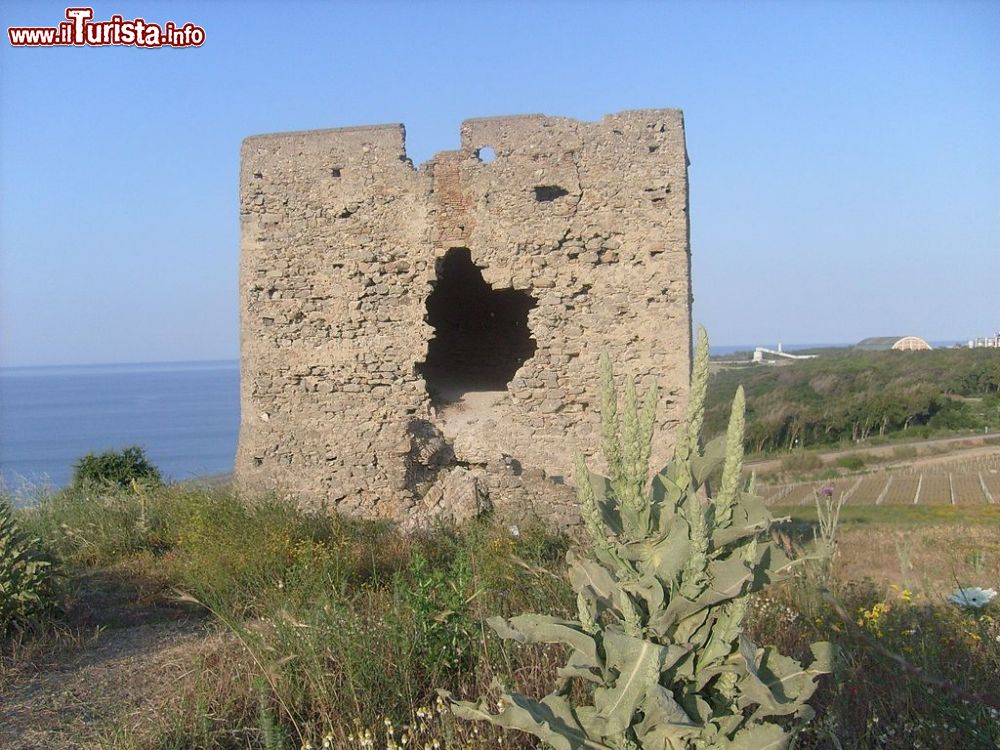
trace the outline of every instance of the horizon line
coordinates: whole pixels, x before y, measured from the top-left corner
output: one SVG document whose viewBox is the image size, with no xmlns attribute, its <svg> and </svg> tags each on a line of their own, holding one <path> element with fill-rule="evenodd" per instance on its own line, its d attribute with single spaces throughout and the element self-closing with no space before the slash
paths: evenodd
<svg viewBox="0 0 1000 750">
<path fill-rule="evenodd" d="M 26 364 L 8 365 L 0 364 L 0 371 L 75 367 L 84 368 L 142 366 L 196 364 L 225 363 L 240 363 L 241 357 L 229 358 L 128 361 L 122 361 L 46 364 Z M 784 348 L 789 347 L 812 348 L 834 348 L 853 347 L 857 342 L 793 342 L 777 342 Z M 770 344 L 728 343 L 710 344 L 710 349 L 715 349 L 741 347 L 751 352 L 756 346 L 766 346 Z M 940 345 L 945 344 L 964 344 L 966 339 L 939 339 L 934 341 L 928 340 L 929 343 Z"/>
<path fill-rule="evenodd" d="M 191 364 L 240 363 L 240 357 L 229 358 L 193 359 L 133 361 L 121 361 L 74 363 L 46 364 L 29 364 L 7 365 L 0 364 L 0 371 L 58 368 L 68 368 L 72 367 L 81 368 L 119 367 L 175 365 Z"/>
</svg>

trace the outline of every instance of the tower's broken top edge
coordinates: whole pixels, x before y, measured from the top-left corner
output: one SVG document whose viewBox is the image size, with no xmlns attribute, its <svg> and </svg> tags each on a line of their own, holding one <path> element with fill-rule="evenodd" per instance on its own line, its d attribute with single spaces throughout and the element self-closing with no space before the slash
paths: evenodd
<svg viewBox="0 0 1000 750">
<path fill-rule="evenodd" d="M 603 115 L 599 120 L 588 120 L 559 115 L 549 115 L 541 113 L 503 115 L 469 118 L 462 121 L 462 125 L 519 120 L 556 120 L 586 124 L 595 124 L 606 120 L 629 115 L 651 116 L 674 115 L 683 115 L 682 110 L 678 108 L 648 108 L 640 109 L 624 110 Z"/>
<path fill-rule="evenodd" d="M 477 125 L 487 123 L 502 123 L 510 121 L 555 120 L 585 124 L 594 124 L 610 119 L 628 115 L 650 116 L 675 115 L 683 116 L 683 111 L 678 108 L 651 108 L 643 109 L 625 110 L 604 115 L 600 120 L 585 120 L 569 117 L 539 113 L 500 115 L 464 119 L 460 124 L 459 129 L 469 125 Z M 388 130 L 397 130 L 405 134 L 405 123 L 385 123 L 383 124 L 360 125 L 293 131 L 280 131 L 251 135 L 244 138 L 244 143 L 261 139 L 357 132 L 374 132 Z"/>
<path fill-rule="evenodd" d="M 394 130 L 405 132 L 405 127 L 403 123 L 385 123 L 381 124 L 361 125 L 328 128 L 287 131 L 280 131 L 251 135 L 244 138 L 244 143 L 258 139 L 279 138 L 298 136 L 319 135 L 335 133 L 366 132 L 374 132 L 388 130 Z"/>
</svg>

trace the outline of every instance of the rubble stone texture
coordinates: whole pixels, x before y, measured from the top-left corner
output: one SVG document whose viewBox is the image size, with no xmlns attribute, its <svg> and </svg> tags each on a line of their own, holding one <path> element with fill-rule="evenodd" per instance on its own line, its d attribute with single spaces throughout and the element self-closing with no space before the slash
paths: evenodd
<svg viewBox="0 0 1000 750">
<path fill-rule="evenodd" d="M 608 350 L 619 375 L 657 381 L 661 389 L 656 466 L 667 460 L 675 426 L 683 419 L 690 365 L 690 262 L 686 149 L 681 111 L 642 110 L 610 115 L 595 123 L 538 115 L 476 119 L 462 123 L 460 150 L 442 152 L 417 169 L 406 156 L 402 124 L 265 135 L 247 138 L 242 147 L 241 210 L 242 417 L 236 468 L 237 483 L 247 494 L 278 493 L 306 506 L 417 523 L 437 515 L 466 517 L 488 506 L 570 523 L 575 505 L 563 480 L 578 449 L 598 467 L 598 358 Z"/>
</svg>

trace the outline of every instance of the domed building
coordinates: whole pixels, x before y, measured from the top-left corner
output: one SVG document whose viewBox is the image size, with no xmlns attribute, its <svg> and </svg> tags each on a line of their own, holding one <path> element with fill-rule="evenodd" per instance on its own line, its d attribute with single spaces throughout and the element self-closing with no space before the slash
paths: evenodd
<svg viewBox="0 0 1000 750">
<path fill-rule="evenodd" d="M 890 337 L 873 337 L 867 338 L 855 345 L 854 349 L 865 351 L 909 351 L 932 350 L 932 346 L 925 340 L 916 336 L 892 336 Z"/>
</svg>

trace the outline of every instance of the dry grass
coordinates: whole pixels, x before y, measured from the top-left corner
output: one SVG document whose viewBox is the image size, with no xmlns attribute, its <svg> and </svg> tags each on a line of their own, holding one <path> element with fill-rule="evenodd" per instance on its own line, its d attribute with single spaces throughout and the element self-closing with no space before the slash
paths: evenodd
<svg viewBox="0 0 1000 750">
<path fill-rule="evenodd" d="M 75 574 L 67 621 L 86 634 L 43 659 L 45 635 L 7 645 L 6 691 L 0 733 L 5 747 L 92 747 L 110 750 L 154 750 L 316 747 L 392 748 L 408 735 L 408 746 L 457 748 L 536 747 L 533 740 L 453 720 L 435 707 L 435 688 L 445 688 L 469 698 L 492 694 L 494 678 L 537 697 L 547 693 L 563 655 L 558 649 L 508 647 L 483 626 L 484 617 L 531 611 L 557 613 L 573 606 L 561 564 L 569 541 L 539 528 L 520 528 L 516 537 L 501 522 L 404 538 L 387 526 L 299 514 L 277 503 L 247 507 L 223 491 L 166 489 L 141 501 L 125 493 L 92 503 L 62 497 L 26 521 L 49 538 Z M 852 634 L 821 595 L 827 585 L 870 637 L 940 679 L 986 694 L 1000 681 L 1000 634 L 993 609 L 978 617 L 943 600 L 956 585 L 994 585 L 1000 575 L 999 508 L 846 506 L 832 582 L 806 576 L 774 588 L 755 601 L 748 627 L 754 637 L 798 657 L 812 640 L 834 639 L 843 649 L 836 676 L 825 682 L 816 698 L 818 717 L 798 748 L 987 748 L 1000 741 L 1000 721 L 986 707 L 934 690 Z M 810 540 L 814 510 L 796 506 L 789 534 L 801 542 Z M 179 589 L 201 604 L 171 601 Z"/>
<path fill-rule="evenodd" d="M 959 523 L 951 525 L 930 525 L 913 528 L 901 528 L 890 526 L 846 526 L 841 533 L 839 555 L 836 563 L 838 577 L 844 580 L 860 581 L 867 578 L 886 584 L 921 590 L 930 598 L 940 601 L 960 583 L 986 585 L 1000 581 L 1000 536 L 997 525 L 968 525 Z"/>
</svg>

